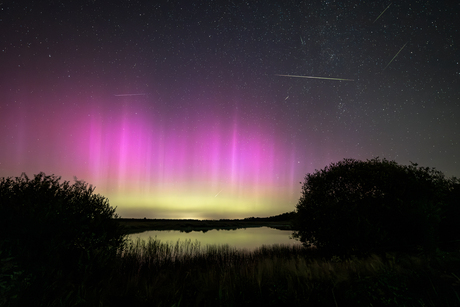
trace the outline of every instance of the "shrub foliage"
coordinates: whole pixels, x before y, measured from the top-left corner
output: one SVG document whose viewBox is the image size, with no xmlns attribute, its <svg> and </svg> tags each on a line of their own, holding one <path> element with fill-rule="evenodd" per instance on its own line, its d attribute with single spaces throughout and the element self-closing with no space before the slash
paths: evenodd
<svg viewBox="0 0 460 307">
<path fill-rule="evenodd" d="M 33 297 L 35 305 L 40 299 L 49 303 L 58 298 L 62 303 L 66 298 L 56 297 L 56 293 L 66 293 L 68 300 L 77 295 L 81 299 L 88 294 L 88 288 L 96 286 L 97 274 L 101 274 L 116 254 L 117 250 L 124 242 L 123 232 L 116 220 L 115 208 L 110 207 L 107 199 L 100 195 L 93 193 L 94 187 L 76 179 L 74 185 L 67 181 L 60 183 L 61 178 L 53 175 L 47 176 L 41 172 L 30 180 L 24 172 L 19 178 L 1 178 L 0 183 L 0 247 L 2 252 L 0 256 L 5 264 L 2 268 L 3 274 L 1 281 L 7 284 L 16 281 L 18 287 L 3 287 L 4 292 L 25 289 L 27 296 Z M 25 297 L 20 293 L 8 292 L 11 297 Z M 8 267 L 15 272 L 8 272 Z M 22 278 L 16 278 L 19 273 Z"/>
<path fill-rule="evenodd" d="M 295 226 L 298 231 L 294 232 L 294 237 L 300 240 L 306 246 L 315 246 L 323 251 L 339 254 L 345 254 L 393 249 L 404 250 L 415 248 L 429 250 L 435 249 L 439 238 L 439 226 L 448 211 L 453 211 L 453 201 L 448 207 L 448 200 L 458 180 L 456 178 L 448 179 L 439 171 L 433 168 L 421 167 L 414 163 L 408 166 L 399 165 L 395 162 L 384 159 L 375 158 L 371 160 L 364 161 L 345 159 L 306 176 L 303 184 L 301 197 L 296 207 L 297 216 Z"/>
</svg>

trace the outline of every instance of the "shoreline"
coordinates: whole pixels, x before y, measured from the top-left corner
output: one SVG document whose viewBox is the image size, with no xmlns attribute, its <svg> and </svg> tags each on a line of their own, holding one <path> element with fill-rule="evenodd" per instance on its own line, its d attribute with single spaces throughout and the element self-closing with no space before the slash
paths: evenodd
<svg viewBox="0 0 460 307">
<path fill-rule="evenodd" d="M 290 220 L 282 221 L 270 221 L 269 218 L 258 218 L 239 220 L 192 220 L 170 219 L 146 219 L 124 218 L 119 218 L 117 219 L 125 229 L 126 234 L 132 234 L 152 230 L 177 230 L 183 232 L 200 231 L 205 232 L 211 230 L 234 230 L 243 228 L 264 227 L 268 227 L 280 230 L 293 230 Z"/>
</svg>

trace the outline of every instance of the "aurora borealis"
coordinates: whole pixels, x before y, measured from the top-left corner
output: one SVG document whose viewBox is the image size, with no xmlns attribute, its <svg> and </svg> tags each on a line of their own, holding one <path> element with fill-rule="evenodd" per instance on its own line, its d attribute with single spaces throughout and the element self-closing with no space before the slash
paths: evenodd
<svg viewBox="0 0 460 307">
<path fill-rule="evenodd" d="M 2 3 L 0 17 L 0 177 L 18 176 L 24 171 L 29 177 L 41 171 L 72 181 L 74 176 L 96 186 L 96 192 L 106 196 L 122 217 L 215 219 L 274 215 L 293 210 L 300 195 L 301 182 L 306 174 L 344 158 L 367 159 L 379 156 L 408 165 L 409 161 L 436 168 L 449 176 L 459 176 L 460 65 L 459 32 L 453 25 L 459 16 L 459 4 L 429 3 L 418 1 L 403 3 L 352 1 L 169 1 L 79 1 L 38 3 L 25 1 Z"/>
</svg>

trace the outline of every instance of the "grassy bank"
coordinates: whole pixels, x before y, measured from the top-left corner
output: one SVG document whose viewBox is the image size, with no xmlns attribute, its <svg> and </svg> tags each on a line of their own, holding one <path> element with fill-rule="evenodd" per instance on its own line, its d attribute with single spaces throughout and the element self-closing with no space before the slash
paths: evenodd
<svg viewBox="0 0 460 307">
<path fill-rule="evenodd" d="M 336 257 L 323 257 L 314 250 L 291 246 L 264 246 L 252 252 L 242 251 L 225 246 L 202 246 L 197 242 L 179 241 L 175 244 L 166 244 L 152 238 L 149 242 L 141 241 L 130 241 L 119 254 L 119 270 L 113 275 L 111 285 L 115 290 L 110 300 L 112 305 L 129 303 L 133 306 L 275 306 L 281 305 L 298 306 L 342 306 L 346 305 L 363 306 L 460 306 L 460 255 L 458 251 L 447 253 L 439 252 L 435 255 L 413 255 L 388 252 L 380 255 L 373 254 L 363 258 L 340 259 Z"/>
<path fill-rule="evenodd" d="M 68 274 L 60 277 L 59 285 L 53 283 L 53 278 L 32 288 L 25 288 L 9 305 L 7 300 L 0 300 L 4 306 L 142 306 L 336 306 L 460 306 L 460 251 L 458 247 L 447 253 L 439 251 L 432 255 L 389 252 L 345 259 L 322 255 L 313 249 L 307 249 L 300 246 L 263 246 L 252 252 L 235 249 L 227 245 L 219 246 L 211 245 L 201 246 L 199 242 L 181 241 L 174 243 L 162 243 L 154 238 L 147 242 L 142 240 L 129 241 L 119 250 L 115 259 L 107 259 L 105 266 L 94 266 L 91 262 L 83 263 Z M 18 291 L 27 286 L 28 278 L 12 278 Z M 14 286 L 10 283 L 0 285 L 5 293 L 14 298 L 14 289 L 5 289 Z M 29 299 L 22 297 L 22 293 L 27 293 Z"/>
</svg>

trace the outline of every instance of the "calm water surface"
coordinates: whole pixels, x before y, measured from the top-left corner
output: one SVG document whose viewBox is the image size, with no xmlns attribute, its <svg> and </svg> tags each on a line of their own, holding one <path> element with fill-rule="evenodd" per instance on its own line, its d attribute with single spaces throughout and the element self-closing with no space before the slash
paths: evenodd
<svg viewBox="0 0 460 307">
<path fill-rule="evenodd" d="M 187 233 L 175 230 L 167 231 L 161 231 L 157 230 L 153 231 L 148 231 L 129 235 L 130 238 L 134 240 L 139 237 L 144 240 L 148 240 L 150 237 L 159 239 L 162 242 L 167 242 L 176 243 L 179 239 L 180 241 L 191 240 L 193 243 L 196 240 L 200 242 L 201 246 L 210 245 L 222 245 L 226 244 L 241 249 L 253 250 L 263 245 L 269 245 L 278 244 L 289 245 L 300 244 L 299 241 L 290 238 L 292 231 L 286 230 L 279 230 L 266 227 L 258 227 L 256 228 L 251 228 L 232 230 L 211 230 L 204 233 L 195 231 Z"/>
</svg>

